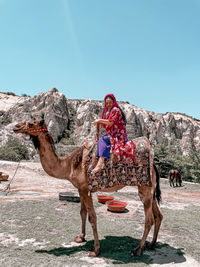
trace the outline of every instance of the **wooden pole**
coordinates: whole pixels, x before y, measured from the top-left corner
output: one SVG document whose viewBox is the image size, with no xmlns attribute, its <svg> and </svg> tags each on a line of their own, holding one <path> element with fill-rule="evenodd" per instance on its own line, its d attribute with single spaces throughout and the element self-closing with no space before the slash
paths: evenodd
<svg viewBox="0 0 200 267">
<path fill-rule="evenodd" d="M 99 140 L 99 136 L 100 124 L 98 122 L 96 125 L 96 140 L 98 141 Z"/>
</svg>

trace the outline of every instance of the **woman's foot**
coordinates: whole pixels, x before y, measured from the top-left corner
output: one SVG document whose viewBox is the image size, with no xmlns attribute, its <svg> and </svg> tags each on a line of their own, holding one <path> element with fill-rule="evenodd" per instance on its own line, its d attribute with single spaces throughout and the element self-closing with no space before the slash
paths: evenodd
<svg viewBox="0 0 200 267">
<path fill-rule="evenodd" d="M 105 159 L 102 157 L 100 157 L 95 168 L 93 169 L 91 173 L 92 175 L 98 172 L 104 168 L 105 166 Z"/>
</svg>

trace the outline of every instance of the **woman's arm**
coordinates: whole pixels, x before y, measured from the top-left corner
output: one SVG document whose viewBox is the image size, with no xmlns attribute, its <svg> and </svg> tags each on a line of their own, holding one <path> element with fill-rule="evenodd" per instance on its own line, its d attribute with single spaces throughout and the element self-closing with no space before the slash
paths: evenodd
<svg viewBox="0 0 200 267">
<path fill-rule="evenodd" d="M 94 121 L 93 122 L 94 125 L 98 124 L 102 124 L 100 123 L 105 124 L 109 126 L 112 126 L 113 124 L 113 122 L 108 121 L 110 120 L 104 119 L 97 119 Z"/>
<path fill-rule="evenodd" d="M 100 124 L 104 124 L 109 126 L 110 128 L 113 124 L 117 124 L 118 121 L 120 116 L 121 116 L 121 112 L 120 112 L 119 108 L 114 107 L 111 111 L 109 115 L 109 118 L 107 119 L 103 119 L 99 118 L 94 121 L 93 124 L 95 125 L 99 123 Z"/>
</svg>

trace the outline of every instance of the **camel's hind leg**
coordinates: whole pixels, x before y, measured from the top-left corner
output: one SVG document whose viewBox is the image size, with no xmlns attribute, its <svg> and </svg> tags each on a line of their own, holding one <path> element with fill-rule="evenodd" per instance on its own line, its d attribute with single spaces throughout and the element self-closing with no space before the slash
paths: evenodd
<svg viewBox="0 0 200 267">
<path fill-rule="evenodd" d="M 154 249 L 156 241 L 157 241 L 157 238 L 160 227 L 163 217 L 163 215 L 161 213 L 157 203 L 155 199 L 154 198 L 152 205 L 154 220 L 154 229 L 153 238 L 151 242 L 148 246 L 149 249 Z"/>
<path fill-rule="evenodd" d="M 169 178 L 170 187 L 174 187 L 174 181 L 172 180 L 174 180 L 173 176 L 170 175 Z"/>
<path fill-rule="evenodd" d="M 140 198 L 143 203 L 144 207 L 145 219 L 145 226 L 143 236 L 138 247 L 133 251 L 133 254 L 139 256 L 142 254 L 143 248 L 148 235 L 151 228 L 154 223 L 154 218 L 152 210 L 152 206 L 153 198 L 152 191 L 150 187 L 138 187 L 139 195 Z"/>
<path fill-rule="evenodd" d="M 81 202 L 81 208 L 80 213 L 82 221 L 81 233 L 76 237 L 74 241 L 78 243 L 84 242 L 85 241 L 85 237 L 86 231 L 85 233 L 86 222 L 87 214 L 87 210 L 85 205 L 83 196 L 79 193 Z"/>
</svg>

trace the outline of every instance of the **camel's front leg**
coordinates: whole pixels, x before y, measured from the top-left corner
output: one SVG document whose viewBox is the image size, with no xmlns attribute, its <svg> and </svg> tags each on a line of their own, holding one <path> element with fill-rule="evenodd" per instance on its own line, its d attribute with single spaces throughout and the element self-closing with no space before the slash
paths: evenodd
<svg viewBox="0 0 200 267">
<path fill-rule="evenodd" d="M 87 191 L 83 191 L 85 192 L 81 192 L 81 194 L 83 198 L 84 204 L 88 213 L 89 223 L 90 221 L 93 230 L 94 240 L 94 251 L 91 251 L 89 254 L 89 256 L 97 256 L 99 255 L 100 245 L 98 237 L 97 226 L 97 220 L 96 215 L 93 204 L 92 195 Z"/>
<path fill-rule="evenodd" d="M 81 233 L 76 237 L 74 241 L 78 243 L 81 243 L 85 241 L 85 236 L 86 232 L 85 234 L 86 221 L 87 215 L 87 211 L 86 207 L 84 203 L 84 198 L 81 194 L 81 192 L 79 192 L 81 203 L 81 208 L 80 213 L 82 221 L 82 226 Z"/>
<path fill-rule="evenodd" d="M 153 215 L 152 208 L 153 195 L 151 191 L 151 188 L 143 187 L 138 187 L 139 195 L 140 198 L 143 203 L 144 207 L 145 219 L 145 226 L 143 236 L 141 240 L 139 245 L 133 252 L 134 255 L 141 256 L 142 254 L 144 245 L 148 235 L 151 228 L 154 223 L 154 219 Z"/>
</svg>

